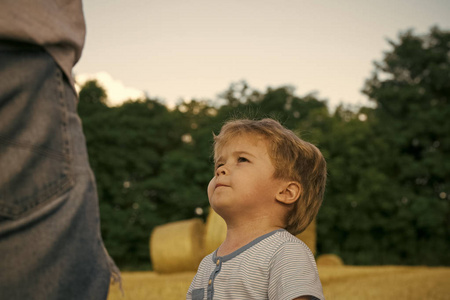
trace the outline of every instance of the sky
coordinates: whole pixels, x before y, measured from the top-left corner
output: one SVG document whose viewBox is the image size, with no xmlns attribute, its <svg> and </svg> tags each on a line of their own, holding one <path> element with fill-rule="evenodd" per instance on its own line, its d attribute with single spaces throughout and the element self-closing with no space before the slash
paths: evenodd
<svg viewBox="0 0 450 300">
<path fill-rule="evenodd" d="M 294 86 L 296 95 L 301 96 L 314 92 L 319 99 L 326 100 L 331 109 L 340 104 L 357 107 L 373 104 L 361 92 L 365 80 L 370 77 L 374 69 L 373 62 L 383 59 L 383 52 L 391 49 L 387 39 L 396 41 L 399 33 L 411 28 L 418 34 L 426 34 L 433 25 L 438 25 L 441 29 L 450 30 L 450 0 L 347 0 L 343 1 L 307 0 L 169 0 L 165 1 L 147 0 L 84 0 L 84 10 L 87 26 L 86 42 L 82 57 L 74 69 L 76 80 L 80 84 L 89 79 L 96 79 L 106 88 L 111 105 L 119 105 L 125 100 L 145 97 L 157 98 L 170 107 L 183 100 L 204 99 L 214 100 L 234 82 L 246 80 L 250 87 L 263 92 L 269 87 Z"/>
</svg>

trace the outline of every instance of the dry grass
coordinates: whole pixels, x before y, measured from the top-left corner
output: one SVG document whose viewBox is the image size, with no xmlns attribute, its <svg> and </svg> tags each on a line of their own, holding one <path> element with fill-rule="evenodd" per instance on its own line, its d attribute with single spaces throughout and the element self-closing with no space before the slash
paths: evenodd
<svg viewBox="0 0 450 300">
<path fill-rule="evenodd" d="M 163 300 L 180 299 L 185 299 L 187 290 L 196 272 L 190 272 L 171 274 L 158 274 L 154 272 L 123 272 L 122 277 L 124 294 L 123 298 L 118 285 L 119 284 L 111 285 L 108 300 L 136 300 L 159 299 Z"/>
<path fill-rule="evenodd" d="M 418 299 L 449 299 L 450 291 L 450 286 L 449 282 L 450 274 L 450 268 L 407 267 L 392 266 L 356 267 L 347 266 L 343 267 L 328 267 L 324 266 L 319 268 L 320 275 L 324 290 L 327 300 L 350 299 L 409 299 L 413 300 Z"/>
<path fill-rule="evenodd" d="M 450 299 L 450 268 L 440 267 L 436 268 L 424 267 L 378 266 L 365 267 L 347 266 L 319 266 L 319 272 L 323 286 L 326 300 L 337 300 L 344 299 L 348 300 L 357 299 L 373 300 L 378 299 L 407 299 L 411 300 L 422 299 Z M 125 300 L 162 299 L 166 300 L 185 299 L 186 292 L 195 273 L 190 272 L 166 275 L 160 275 L 153 272 L 123 272 L 123 287 L 126 295 L 122 297 L 117 285 L 111 286 L 110 294 L 107 300 Z"/>
</svg>

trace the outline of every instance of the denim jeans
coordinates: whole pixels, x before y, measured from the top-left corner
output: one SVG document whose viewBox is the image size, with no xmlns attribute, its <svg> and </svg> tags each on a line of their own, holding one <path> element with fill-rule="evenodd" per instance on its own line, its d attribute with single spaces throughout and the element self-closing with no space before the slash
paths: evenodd
<svg viewBox="0 0 450 300">
<path fill-rule="evenodd" d="M 105 250 L 100 233 L 98 201 L 94 177 L 89 165 L 81 122 L 77 114 L 77 96 L 55 61 L 43 50 L 34 46 L 12 44 L 0 41 L 0 299 L 106 299 L 111 276 L 115 266 Z"/>
</svg>

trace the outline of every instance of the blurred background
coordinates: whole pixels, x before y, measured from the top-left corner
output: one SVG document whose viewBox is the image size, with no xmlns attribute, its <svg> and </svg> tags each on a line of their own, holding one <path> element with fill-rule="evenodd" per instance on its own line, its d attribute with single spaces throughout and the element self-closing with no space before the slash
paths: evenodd
<svg viewBox="0 0 450 300">
<path fill-rule="evenodd" d="M 124 270 L 150 269 L 149 236 L 155 226 L 174 221 L 207 216 L 209 207 L 206 191 L 213 169 L 211 153 L 212 133 L 218 133 L 223 122 L 232 117 L 274 118 L 320 148 L 328 162 L 329 176 L 325 198 L 317 219 L 317 254 L 334 253 L 351 265 L 450 265 L 450 2 L 446 1 L 260 1 L 100 1 L 85 1 L 84 8 L 87 24 L 87 38 L 84 53 L 75 70 L 80 95 L 79 114 L 82 119 L 92 168 L 96 176 L 100 202 L 102 234 L 107 248 L 119 266 Z"/>
</svg>

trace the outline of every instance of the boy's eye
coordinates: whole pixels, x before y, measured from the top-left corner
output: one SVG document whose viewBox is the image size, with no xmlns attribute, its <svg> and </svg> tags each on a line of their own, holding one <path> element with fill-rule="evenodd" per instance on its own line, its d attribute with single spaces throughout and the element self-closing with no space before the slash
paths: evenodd
<svg viewBox="0 0 450 300">
<path fill-rule="evenodd" d="M 216 169 L 217 169 L 225 164 L 221 163 L 216 165 Z"/>
<path fill-rule="evenodd" d="M 238 162 L 249 162 L 249 160 L 244 157 L 238 157 Z"/>
</svg>

